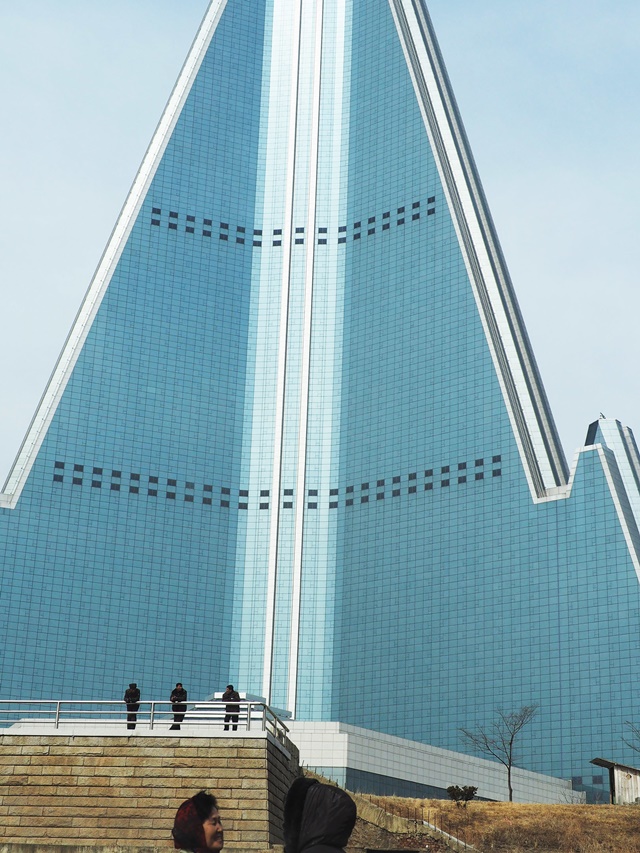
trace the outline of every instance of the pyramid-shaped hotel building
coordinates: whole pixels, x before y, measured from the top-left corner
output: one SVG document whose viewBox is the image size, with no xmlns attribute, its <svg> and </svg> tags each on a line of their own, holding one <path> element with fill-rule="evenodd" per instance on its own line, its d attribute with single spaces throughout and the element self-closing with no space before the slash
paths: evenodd
<svg viewBox="0 0 640 853">
<path fill-rule="evenodd" d="M 612 419 L 596 422 L 571 466 L 565 460 L 424 1 L 406 0 L 212 0 L 0 500 L 2 676 L 6 698 L 117 698 L 131 679 L 142 683 L 145 698 L 161 698 L 180 679 L 197 699 L 231 682 L 305 721 L 337 721 L 453 750 L 460 748 L 459 728 L 491 720 L 494 710 L 538 704 L 538 716 L 522 735 L 520 765 L 595 787 L 589 760 L 597 754 L 633 762 L 620 737 L 640 711 L 640 459 L 631 432 Z"/>
</svg>

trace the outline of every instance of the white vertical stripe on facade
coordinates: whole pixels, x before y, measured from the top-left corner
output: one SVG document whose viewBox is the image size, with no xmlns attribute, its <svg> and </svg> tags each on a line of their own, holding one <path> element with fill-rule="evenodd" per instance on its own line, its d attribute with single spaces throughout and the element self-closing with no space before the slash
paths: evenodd
<svg viewBox="0 0 640 853">
<path fill-rule="evenodd" d="M 0 506 L 11 509 L 15 507 L 19 498 L 95 318 L 155 174 L 225 8 L 228 0 L 212 0 L 203 20 L 136 177 L 53 372 L 4 487 L 4 491 L 0 496 Z"/>
<path fill-rule="evenodd" d="M 310 367 L 312 321 L 314 264 L 316 241 L 316 210 L 321 82 L 323 14 L 323 0 L 315 0 L 315 14 L 305 19 L 306 26 L 315 30 L 310 35 L 314 44 L 313 54 L 309 59 L 313 64 L 308 190 L 308 207 L 306 224 L 304 284 L 304 305 L 301 370 L 300 377 L 300 411 L 299 415 L 297 477 L 295 493 L 295 526 L 294 543 L 288 685 L 288 708 L 295 718 L 298 660 L 304 520 L 306 493 L 305 487 Z"/>
<path fill-rule="evenodd" d="M 601 444 L 594 446 L 598 453 L 620 524 L 638 580 L 640 581 L 640 554 L 637 547 L 638 539 L 638 533 L 637 528 L 632 530 L 624 511 L 616 483 L 616 479 L 612 470 L 603 446 Z M 624 484 L 620 481 L 620 485 L 624 488 Z"/>
<path fill-rule="evenodd" d="M 288 119 L 285 190 L 285 213 L 282 240 L 283 255 L 282 264 L 275 423 L 274 428 L 273 470 L 271 489 L 271 501 L 282 502 L 281 483 L 284 428 L 285 388 L 287 365 L 287 339 L 293 231 L 293 216 L 298 90 L 300 55 L 302 0 L 292 3 L 288 0 L 275 0 L 273 20 L 273 46 L 272 53 L 274 66 L 285 61 L 293 70 L 291 74 L 288 101 Z M 272 670 L 276 606 L 276 585 L 278 556 L 279 510 L 271 513 L 269 544 L 264 652 L 263 664 L 262 693 L 267 703 L 271 703 Z M 292 44 L 285 46 L 280 43 L 281 34 L 290 30 L 286 23 L 292 20 Z"/>
<path fill-rule="evenodd" d="M 506 386 L 506 381 L 482 302 L 479 296 L 476 277 L 451 192 L 452 182 L 461 204 L 465 225 L 471 238 L 472 250 L 490 301 L 491 311 L 499 332 L 499 343 L 504 349 L 528 433 L 534 449 L 535 458 L 545 489 L 556 489 L 556 483 L 542 428 L 538 422 L 529 381 L 535 386 L 535 377 L 524 375 L 513 331 L 519 327 L 518 319 L 507 315 L 493 265 L 501 266 L 501 258 L 490 257 L 470 187 L 474 177 L 468 171 L 459 154 L 453 130 L 457 120 L 443 100 L 434 71 L 436 67 L 443 76 L 438 57 L 430 53 L 424 41 L 418 18 L 411 0 L 389 0 L 391 10 L 437 165 L 485 333 L 531 492 L 534 502 L 540 499 L 532 470 L 532 463 L 525 449 L 523 437 Z M 422 85 L 426 87 L 437 127 L 432 127 L 424 105 Z M 441 139 L 451 178 L 447 176 L 436 139 L 435 134 Z M 410 34 L 409 43 L 398 14 L 404 15 Z M 554 445 L 554 437 L 550 435 L 545 437 L 550 445 Z"/>
<path fill-rule="evenodd" d="M 265 2 L 263 29 L 259 134 L 254 223 L 262 223 L 262 248 L 252 250 L 249 328 L 253 330 L 247 339 L 247 358 L 245 400 L 250 402 L 245 409 L 240 482 L 248 487 L 250 495 L 257 495 L 273 478 L 272 459 L 274 440 L 279 335 L 282 250 L 272 247 L 271 233 L 275 224 L 282 225 L 285 205 L 284 173 L 287 135 L 279 127 L 284 120 L 286 130 L 290 66 L 282 61 L 282 54 L 287 54 L 292 37 L 290 21 L 278 20 L 277 33 L 273 32 L 273 3 Z M 258 502 L 250 502 L 244 518 L 238 517 L 234 587 L 234 600 L 241 602 L 234 616 L 234 639 L 230 664 L 230 678 L 250 687 L 258 694 L 262 691 L 263 665 L 270 531 L 272 513 L 280 513 L 281 503 L 269 491 L 270 514 L 261 513 Z M 256 536 L 260 539 L 262 547 L 257 546 Z"/>
</svg>

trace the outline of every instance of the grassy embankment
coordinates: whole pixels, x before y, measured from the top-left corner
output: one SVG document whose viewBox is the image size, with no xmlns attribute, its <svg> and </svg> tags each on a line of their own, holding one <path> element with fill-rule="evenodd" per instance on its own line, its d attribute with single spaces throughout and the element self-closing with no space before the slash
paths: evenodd
<svg viewBox="0 0 640 853">
<path fill-rule="evenodd" d="M 640 807 L 599 805 L 551 805 L 481 802 L 471 802 L 466 809 L 457 806 L 452 802 L 440 800 L 417 800 L 371 796 L 371 801 L 388 812 L 420 822 L 425 820 L 476 847 L 482 852 L 523 853 L 530 851 L 544 853 L 640 853 Z"/>
</svg>

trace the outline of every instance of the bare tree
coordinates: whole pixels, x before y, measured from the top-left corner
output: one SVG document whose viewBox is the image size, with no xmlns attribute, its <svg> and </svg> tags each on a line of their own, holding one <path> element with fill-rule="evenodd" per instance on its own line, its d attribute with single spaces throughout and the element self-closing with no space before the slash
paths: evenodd
<svg viewBox="0 0 640 853">
<path fill-rule="evenodd" d="M 630 721 L 626 721 L 625 724 L 629 731 L 629 739 L 623 736 L 622 739 L 624 743 L 636 752 L 640 752 L 640 727 Z"/>
<path fill-rule="evenodd" d="M 514 759 L 515 741 L 521 730 L 534 718 L 538 709 L 537 705 L 522 706 L 518 711 L 508 712 L 498 709 L 496 711 L 497 718 L 486 727 L 478 726 L 474 730 L 460 729 L 462 738 L 478 752 L 494 757 L 506 767 L 509 796 L 509 801 L 513 802 L 513 792 L 511 776 Z"/>
</svg>

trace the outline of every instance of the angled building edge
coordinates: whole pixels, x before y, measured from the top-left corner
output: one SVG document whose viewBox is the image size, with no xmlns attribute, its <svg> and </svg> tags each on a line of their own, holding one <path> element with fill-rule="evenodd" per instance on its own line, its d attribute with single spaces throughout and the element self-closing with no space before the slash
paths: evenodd
<svg viewBox="0 0 640 853">
<path fill-rule="evenodd" d="M 568 470 L 426 7 L 420 0 L 213 0 L 207 13 L 0 499 L 3 679 L 12 698 L 112 698 L 136 680 L 147 698 L 165 698 L 178 680 L 198 699 L 231 681 L 305 722 L 335 722 L 456 751 L 460 728 L 489 723 L 496 710 L 538 704 L 538 715 L 522 734 L 520 763 L 531 772 L 571 778 L 593 798 L 603 797 L 607 781 L 588 763 L 594 753 L 632 761 L 621 739 L 625 721 L 638 717 L 640 461 L 632 433 L 616 421 L 599 420 Z"/>
<path fill-rule="evenodd" d="M 349 791 L 419 798 L 448 799 L 447 788 L 452 785 L 473 785 L 478 788 L 477 799 L 508 801 L 507 771 L 502 764 L 455 751 L 443 749 L 337 722 L 320 723 L 293 721 L 290 736 L 300 750 L 300 760 L 304 767 L 332 780 Z M 513 767 L 513 802 L 532 803 L 581 803 L 586 801 L 586 793 L 573 790 L 570 781 Z"/>
</svg>

